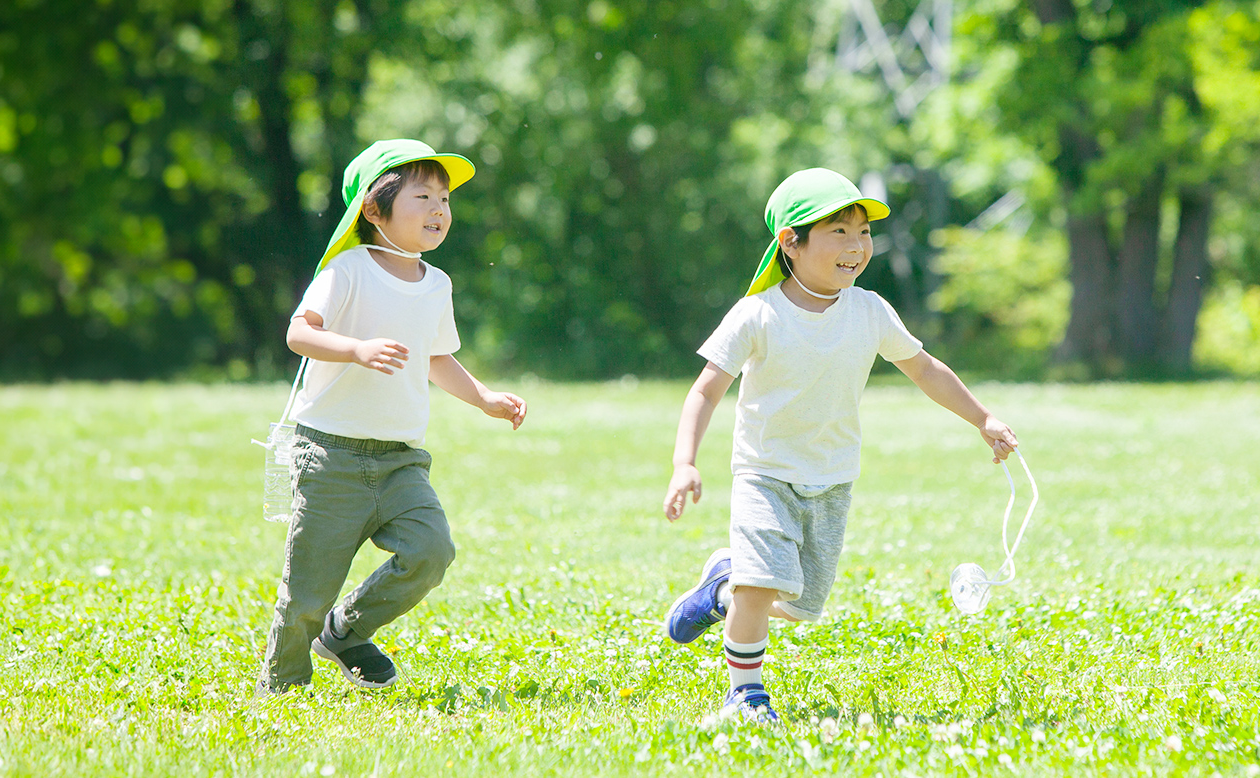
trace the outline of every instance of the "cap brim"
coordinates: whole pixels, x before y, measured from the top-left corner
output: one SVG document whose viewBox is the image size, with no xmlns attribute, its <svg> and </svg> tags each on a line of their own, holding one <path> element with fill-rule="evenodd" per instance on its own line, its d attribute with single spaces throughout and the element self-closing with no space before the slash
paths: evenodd
<svg viewBox="0 0 1260 778">
<path fill-rule="evenodd" d="M 799 226 L 816 222 L 854 204 L 862 205 L 866 211 L 868 220 L 873 221 L 887 218 L 892 210 L 883 202 L 868 198 L 857 198 L 835 202 L 814 210 L 802 216 L 794 223 L 785 226 Z M 782 272 L 776 259 L 778 247 L 778 239 L 776 235 L 771 241 L 764 254 L 748 290 L 744 296 L 750 296 L 765 291 L 786 279 L 786 275 Z"/>
<path fill-rule="evenodd" d="M 361 213 L 364 193 L 360 192 L 347 206 L 347 210 L 340 221 L 315 271 L 316 275 L 337 255 L 355 246 L 360 243 L 355 226 Z M 404 159 L 393 164 L 390 168 L 407 163 L 429 159 L 439 162 L 446 171 L 450 181 L 449 190 L 453 191 L 473 177 L 475 173 L 475 166 L 465 157 L 455 154 L 434 154 Z"/>
</svg>

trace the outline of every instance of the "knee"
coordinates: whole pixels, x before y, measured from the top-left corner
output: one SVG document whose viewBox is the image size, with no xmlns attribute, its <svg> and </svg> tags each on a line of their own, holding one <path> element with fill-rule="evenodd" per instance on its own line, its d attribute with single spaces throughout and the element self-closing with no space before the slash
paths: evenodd
<svg viewBox="0 0 1260 778">
<path fill-rule="evenodd" d="M 449 536 L 431 538 L 399 555 L 399 561 L 408 574 L 415 577 L 431 577 L 440 582 L 446 570 L 456 557 L 456 550 Z"/>
</svg>

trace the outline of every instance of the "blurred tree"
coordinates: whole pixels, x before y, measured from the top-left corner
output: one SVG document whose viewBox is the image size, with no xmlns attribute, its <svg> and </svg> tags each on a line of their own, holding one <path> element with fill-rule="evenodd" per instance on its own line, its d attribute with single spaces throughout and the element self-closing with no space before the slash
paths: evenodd
<svg viewBox="0 0 1260 778">
<path fill-rule="evenodd" d="M 1194 329 L 1208 272 L 1208 243 L 1213 207 L 1239 157 L 1256 149 L 1255 130 L 1225 137 L 1219 131 L 1221 105 L 1205 102 L 1204 88 L 1221 75 L 1208 70 L 1227 66 L 1235 79 L 1253 79 L 1258 64 L 1253 40 L 1238 6 L 1222 2 L 1195 10 L 1200 3 L 1175 0 L 1141 0 L 1087 5 L 1065 0 L 1030 0 L 1027 5 L 1001 7 L 993 12 L 995 41 L 1011 41 L 1019 63 L 1000 100 L 1006 128 L 1031 141 L 1056 172 L 1066 205 L 1072 294 L 1069 323 L 1057 355 L 1062 361 L 1086 363 L 1094 370 L 1164 371 L 1183 372 L 1189 369 Z M 1251 58 L 1226 55 L 1208 62 L 1195 51 L 1212 23 L 1228 21 L 1233 32 L 1217 36 L 1216 52 L 1251 45 Z M 1176 212 L 1178 224 L 1172 240 L 1161 240 L 1163 219 Z"/>
<path fill-rule="evenodd" d="M 162 376 L 203 364 L 226 365 L 230 375 L 271 374 L 295 361 L 283 347 L 283 325 L 341 211 L 340 172 L 359 148 L 380 137 L 411 136 L 473 158 L 480 173 L 454 197 L 456 228 L 432 261 L 452 271 L 467 358 L 505 370 L 571 377 L 690 373 L 695 349 L 743 290 L 769 236 L 760 215 L 772 187 L 795 169 L 823 164 L 854 177 L 879 170 L 898 219 L 877 226 L 882 255 L 862 279 L 914 319 L 932 290 L 930 228 L 976 221 L 993 201 L 1017 189 L 1028 202 L 1018 236 L 944 235 L 941 343 L 960 352 L 991 324 L 1011 321 L 1019 334 L 988 341 L 1013 350 L 1043 348 L 1045 338 L 1029 337 L 1061 294 L 1052 253 L 1035 248 L 1059 202 L 1066 202 L 1074 302 L 1061 353 L 1103 366 L 1114 356 L 1185 368 L 1207 268 L 1239 280 L 1238 300 L 1260 279 L 1257 174 L 1256 38 L 1254 6 L 1217 2 L 1195 9 L 1150 0 L 1079 7 L 1065 0 L 968 0 L 953 35 L 962 69 L 949 87 L 930 94 L 908 120 L 879 77 L 837 68 L 837 42 L 849 3 L 796 0 L 341 0 L 14 0 L 0 4 L 0 375 Z M 966 278 L 984 251 L 1009 250 L 1039 267 L 1035 285 L 1002 282 L 1009 296 L 988 299 Z M 880 0 L 880 15 L 907 26 L 917 2 Z M 1018 261 L 998 263 L 994 272 L 1019 273 Z"/>
<path fill-rule="evenodd" d="M 10 374 L 155 375 L 200 362 L 268 362 L 276 356 L 279 328 L 329 225 L 323 205 L 339 197 L 339 169 L 358 149 L 354 125 L 371 53 L 401 15 L 389 0 L 338 0 L 293 4 L 262 0 L 81 3 L 76 0 L 22 0 L 0 6 L 0 326 L 0 362 Z M 49 19 L 73 19 L 75 23 L 49 24 Z"/>
</svg>

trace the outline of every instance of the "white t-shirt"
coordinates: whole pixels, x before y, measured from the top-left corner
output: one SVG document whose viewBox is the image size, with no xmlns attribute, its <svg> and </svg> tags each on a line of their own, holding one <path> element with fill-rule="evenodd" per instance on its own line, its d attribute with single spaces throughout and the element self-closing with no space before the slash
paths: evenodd
<svg viewBox="0 0 1260 778">
<path fill-rule="evenodd" d="M 855 287 L 843 290 L 839 298 L 822 313 L 809 312 L 793 304 L 777 285 L 767 291 L 741 299 L 697 352 L 732 377 L 744 373 L 739 390 L 731 471 L 764 475 L 793 484 L 824 485 L 851 482 L 860 474 L 860 428 L 857 408 L 876 355 L 893 362 L 916 356 L 923 344 L 909 333 L 892 307 L 875 292 Z"/>
<path fill-rule="evenodd" d="M 449 276 L 429 263 L 420 282 L 407 282 L 385 271 L 361 245 L 337 255 L 312 281 L 293 317 L 310 311 L 319 315 L 326 330 L 360 339 L 391 338 L 409 349 L 405 368 L 390 375 L 355 364 L 310 360 L 291 417 L 304 425 L 331 434 L 355 438 L 405 442 L 415 448 L 423 444 L 429 416 L 429 357 L 451 354 L 461 345 L 453 316 L 452 285 Z"/>
</svg>

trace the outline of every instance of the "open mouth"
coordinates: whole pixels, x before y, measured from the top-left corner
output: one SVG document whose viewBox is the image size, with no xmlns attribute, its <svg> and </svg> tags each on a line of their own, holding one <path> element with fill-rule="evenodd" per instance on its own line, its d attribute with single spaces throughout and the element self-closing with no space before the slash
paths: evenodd
<svg viewBox="0 0 1260 778">
<path fill-rule="evenodd" d="M 837 267 L 844 272 L 851 273 L 856 271 L 860 263 L 856 262 L 851 263 L 838 263 Z"/>
<path fill-rule="evenodd" d="M 423 226 L 425 230 L 435 233 L 441 233 L 441 226 L 438 224 L 430 224 Z"/>
</svg>

